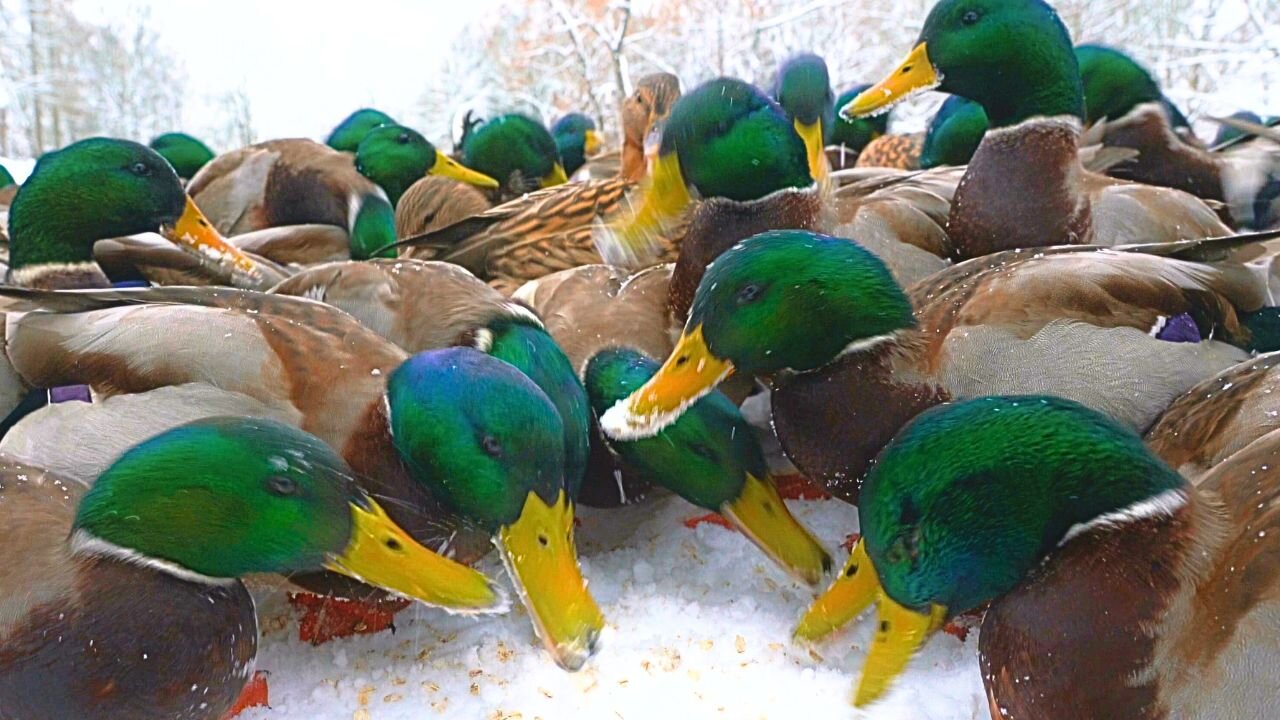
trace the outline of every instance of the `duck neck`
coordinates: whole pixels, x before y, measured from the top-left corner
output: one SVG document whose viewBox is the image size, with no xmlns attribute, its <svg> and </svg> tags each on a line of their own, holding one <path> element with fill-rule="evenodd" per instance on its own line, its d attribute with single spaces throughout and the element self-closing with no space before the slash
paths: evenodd
<svg viewBox="0 0 1280 720">
<path fill-rule="evenodd" d="M 39 179 L 32 179 L 15 199 L 10 212 L 10 269 L 18 270 L 40 266 L 67 266 L 93 263 L 93 243 L 102 237 L 96 222 L 85 218 L 85 209 L 77 201 L 78 197 L 59 197 L 59 193 L 41 185 Z"/>
<path fill-rule="evenodd" d="M 1093 236 L 1091 208 L 1083 188 L 1084 170 L 1078 159 L 1080 125 L 1076 117 L 1037 117 L 1011 127 L 995 128 L 988 132 L 977 149 L 954 196 L 948 226 L 956 260 L 963 260 L 1011 249 L 1089 243 Z"/>
<path fill-rule="evenodd" d="M 393 258 L 397 255 L 393 249 L 378 251 L 396 241 L 395 220 L 395 212 L 391 203 L 382 191 L 351 196 L 349 215 L 350 252 L 353 260 L 364 260 L 376 257 L 386 257 Z"/>
</svg>

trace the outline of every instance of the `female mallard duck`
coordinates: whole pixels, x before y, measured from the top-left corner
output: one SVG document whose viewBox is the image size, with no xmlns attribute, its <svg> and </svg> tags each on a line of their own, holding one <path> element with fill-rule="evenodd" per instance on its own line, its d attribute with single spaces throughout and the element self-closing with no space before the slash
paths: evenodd
<svg viewBox="0 0 1280 720">
<path fill-rule="evenodd" d="M 506 114 L 484 122 L 467 132 L 460 148 L 460 159 L 466 166 L 497 180 L 500 186 L 495 192 L 500 200 L 509 200 L 533 191 L 566 183 L 568 179 L 560 158 L 555 139 L 542 123 L 521 114 Z"/>
<path fill-rule="evenodd" d="M 610 441 L 592 431 L 597 460 L 589 470 L 584 492 L 594 492 L 591 505 L 612 506 L 638 501 L 651 485 L 665 488 L 700 507 L 721 514 L 788 573 L 809 584 L 817 584 L 829 568 L 829 556 L 797 520 L 790 515 L 777 493 L 755 433 L 732 402 L 718 391 L 693 404 L 682 419 L 655 437 L 632 441 Z M 614 267 L 595 265 L 563 271 L 525 285 L 515 295 L 546 318 L 548 332 L 558 341 L 582 377 L 595 412 L 600 414 L 648 380 L 659 367 L 655 360 L 666 357 L 671 345 L 666 309 L 667 284 L 672 270 L 669 265 L 650 268 L 632 276 Z"/>
<path fill-rule="evenodd" d="M 9 214 L 10 257 L 8 283 L 35 288 L 77 288 L 110 287 L 111 281 L 94 259 L 95 242 L 136 233 L 160 233 L 193 263 L 250 286 L 261 286 L 268 278 L 257 263 L 226 242 L 187 194 L 170 164 L 156 152 L 134 142 L 94 137 L 43 155 L 15 198 Z"/>
<path fill-rule="evenodd" d="M 566 174 L 571 177 L 585 164 L 588 158 L 597 154 L 601 146 L 601 139 L 594 120 L 581 113 L 572 113 L 562 117 L 553 124 L 551 132 L 555 141 L 562 166 Z"/>
<path fill-rule="evenodd" d="M 599 219 L 617 217 L 646 172 L 644 140 L 664 122 L 680 91 L 674 75 L 658 74 L 642 78 L 633 94 L 624 102 L 622 116 L 625 139 L 622 160 L 622 175 L 615 178 L 571 184 L 535 192 L 439 230 L 405 240 L 400 243 L 412 255 L 458 263 L 505 292 L 512 292 L 525 282 L 562 270 L 601 262 L 592 233 Z M 669 236 L 664 241 L 664 254 L 674 256 L 674 246 Z"/>
<path fill-rule="evenodd" d="M 405 191 L 396 206 L 396 237 L 406 238 L 433 232 L 484 212 L 492 207 L 487 197 L 475 187 L 449 178 L 429 175 L 418 180 Z M 404 253 L 404 257 L 418 257 L 418 253 L 424 255 L 419 259 L 434 259 L 436 252 L 429 248 L 418 250 L 412 248 Z"/>
<path fill-rule="evenodd" d="M 976 257 L 1007 249 L 1069 244 L 1120 244 L 1162 242 L 1227 235 L 1229 231 L 1204 201 L 1180 191 L 1118 181 L 1085 171 L 1078 157 L 1084 99 L 1079 70 L 1069 34 L 1054 10 L 1042 0 L 994 0 L 978 5 L 969 0 L 943 0 L 934 7 L 924 25 L 915 49 L 896 71 L 841 110 L 855 116 L 874 114 L 916 93 L 935 88 L 980 102 L 992 125 L 967 168 L 952 205 L 947 231 L 956 260 Z"/>
<path fill-rule="evenodd" d="M 373 108 L 363 108 L 355 111 L 348 116 L 333 129 L 324 143 L 338 152 L 356 153 L 360 143 L 371 130 L 382 125 L 396 124 L 395 120 L 387 114 Z"/>
<path fill-rule="evenodd" d="M 421 547 L 390 519 L 377 502 L 353 484 L 351 469 L 316 437 L 272 421 L 237 418 L 210 418 L 173 429 L 129 449 L 88 486 L 11 458 L 0 458 L 0 687 L 0 715 L 27 720 L 133 718 L 217 720 L 231 707 L 251 674 L 258 639 L 254 603 L 239 578 L 251 573 L 285 573 L 326 568 L 456 612 L 494 611 L 505 607 L 505 597 L 483 575 Z"/>
<path fill-rule="evenodd" d="M 773 97 L 792 120 L 796 132 L 805 143 L 811 177 L 821 181 L 831 172 L 825 154 L 826 138 L 834 122 L 834 94 L 831 87 L 828 69 L 824 60 L 816 54 L 806 53 L 789 58 L 779 68 L 773 89 Z"/>
<path fill-rule="evenodd" d="M 683 335 L 658 376 L 602 416 L 602 429 L 613 438 L 650 436 L 678 416 L 689 403 L 733 373 L 771 379 L 774 427 L 789 457 L 801 471 L 847 500 L 856 500 L 860 480 L 881 448 L 914 416 L 938 403 L 993 394 L 1046 393 L 1070 398 L 1103 411 L 1133 430 L 1145 430 L 1165 407 L 1200 381 L 1246 358 L 1247 331 L 1240 314 L 1260 309 L 1269 296 L 1266 279 L 1235 263 L 1209 264 L 1133 252 L 1067 246 L 1032 254 L 1013 251 L 956 265 L 904 291 L 877 257 L 852 241 L 797 230 L 757 235 L 720 256 L 699 285 Z"/>
<path fill-rule="evenodd" d="M 352 156 L 306 139 L 287 139 L 264 142 L 221 155 L 205 167 L 187 186 L 191 196 L 204 206 L 214 224 L 225 234 L 237 236 L 236 245 L 282 264 L 308 264 L 338 259 L 375 257 L 395 240 L 394 206 L 375 179 L 388 181 L 393 191 L 400 190 L 425 173 L 446 176 L 483 187 L 494 187 L 494 180 L 459 165 L 411 130 L 397 126 L 372 131 L 354 162 Z M 362 175 L 356 164 L 372 176 Z"/>
<path fill-rule="evenodd" d="M 160 135 L 150 142 L 149 146 L 168 161 L 182 180 L 190 180 L 201 168 L 215 157 L 213 151 L 201 141 L 187 134 L 174 132 Z"/>
<path fill-rule="evenodd" d="M 889 121 L 889 112 L 870 118 L 849 119 L 837 114 L 834 117 L 829 145 L 826 152 L 829 165 L 834 170 L 841 170 L 855 166 L 858 157 L 871 142 L 887 133 Z M 834 107 L 842 107 L 871 85 L 861 84 L 849 88 L 836 99 Z"/>
<path fill-rule="evenodd" d="M 879 624 L 855 699 L 857 706 L 875 702 L 943 619 L 990 604 L 981 626 L 980 660 L 992 718 L 1215 718 L 1274 717 L 1280 710 L 1274 682 L 1280 655 L 1280 566 L 1273 561 L 1280 549 L 1280 433 L 1271 432 L 1229 458 L 1193 486 L 1151 453 L 1131 430 L 1088 408 L 1058 397 L 986 397 L 929 411 L 910 425 L 886 448 L 866 482 L 859 511 L 862 538 L 842 576 L 803 618 L 796 635 L 812 639 L 827 634 L 878 599 Z"/>
<path fill-rule="evenodd" d="M 21 302 L 60 311 L 11 315 L 6 334 L 9 362 L 29 388 L 84 384 L 106 396 L 200 382 L 288 411 L 296 424 L 340 451 L 370 495 L 387 499 L 387 513 L 416 540 L 469 563 L 496 543 L 544 642 L 559 665 L 577 670 L 594 651 L 603 621 L 581 578 L 572 544 L 573 504 L 567 499 L 564 421 L 549 397 L 513 366 L 470 350 L 408 354 L 334 306 L 299 298 L 213 288 L 154 288 L 90 293 L 42 293 L 9 289 L 2 293 Z M 514 330 L 509 334 L 518 354 L 531 333 Z"/>
<path fill-rule="evenodd" d="M 858 157 L 855 166 L 859 168 L 885 168 L 912 171 L 920 169 L 920 159 L 925 140 L 925 132 L 906 134 L 884 134 L 868 143 Z"/>
</svg>

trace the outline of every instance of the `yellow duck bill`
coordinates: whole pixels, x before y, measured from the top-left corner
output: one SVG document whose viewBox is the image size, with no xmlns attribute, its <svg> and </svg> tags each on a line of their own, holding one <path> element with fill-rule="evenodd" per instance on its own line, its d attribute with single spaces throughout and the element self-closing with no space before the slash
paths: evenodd
<svg viewBox="0 0 1280 720">
<path fill-rule="evenodd" d="M 840 110 L 841 115 L 850 120 L 886 112 L 898 103 L 915 94 L 938 87 L 943 80 L 930 60 L 926 43 L 920 43 L 892 73 L 879 83 L 861 93 Z"/>
<path fill-rule="evenodd" d="M 233 274 L 241 274 L 250 278 L 258 278 L 262 275 L 257 264 L 241 250 L 229 244 L 200 210 L 191 197 L 187 196 L 183 213 L 174 224 L 160 229 L 161 235 L 179 247 L 203 259 L 231 269 Z"/>
<path fill-rule="evenodd" d="M 456 180 L 467 184 L 486 189 L 495 189 L 499 187 L 499 182 L 492 177 L 466 167 L 437 149 L 435 161 L 426 173 Z"/>
<path fill-rule="evenodd" d="M 499 529 L 495 542 L 520 597 L 531 617 L 535 632 L 558 665 L 571 672 L 581 669 L 598 648 L 604 624 L 603 615 L 589 592 L 578 563 L 573 537 L 573 507 L 562 489 L 555 502 L 549 506 L 534 492 L 529 492 L 520 516 L 516 521 Z"/>
<path fill-rule="evenodd" d="M 600 248 L 606 259 L 616 257 L 619 263 L 637 264 L 646 262 L 657 254 L 660 234 L 683 213 L 694 200 L 685 182 L 678 156 L 672 152 L 658 155 L 650 162 L 649 175 L 641 187 L 641 196 L 638 207 L 632 208 L 618 227 L 612 229 L 610 240 L 617 246 Z M 649 144 L 647 140 L 645 153 L 648 159 Z"/>
<path fill-rule="evenodd" d="M 477 571 L 423 547 L 387 516 L 383 508 L 371 499 L 365 498 L 366 507 L 352 502 L 353 529 L 351 540 L 342 554 L 332 558 L 324 565 L 327 569 L 455 613 L 470 614 L 504 612 L 509 606 L 506 594 L 485 576 Z"/>
<path fill-rule="evenodd" d="M 723 504 L 720 511 L 732 524 L 766 554 L 790 574 L 808 585 L 816 586 L 831 569 L 832 558 L 809 531 L 795 519 L 782 500 L 770 478 L 759 479 L 747 473 L 745 484 L 738 498 Z"/>
<path fill-rule="evenodd" d="M 804 142 L 811 176 L 815 181 L 820 183 L 825 181 L 830 173 L 829 165 L 826 157 L 821 120 L 811 124 L 807 124 L 796 119 L 794 126 L 797 133 Z"/>
<path fill-rule="evenodd" d="M 927 614 L 900 605 L 884 593 L 873 565 L 866 551 L 864 541 L 859 539 L 844 569 L 828 590 L 815 601 L 802 618 L 793 634 L 797 640 L 815 642 L 828 636 L 858 617 L 873 604 L 878 604 L 877 628 L 853 700 L 855 707 L 866 707 L 882 697 L 926 640 L 944 624 L 948 610 L 942 605 L 932 605 Z"/>
<path fill-rule="evenodd" d="M 607 410 L 601 418 L 601 426 L 606 435 L 617 440 L 634 440 L 652 437 L 676 421 L 689 406 L 712 391 L 735 371 L 732 361 L 716 358 L 711 352 L 704 339 L 701 324 L 681 337 L 671 355 L 655 375 L 639 389 Z"/>
<path fill-rule="evenodd" d="M 584 135 L 584 154 L 589 157 L 597 154 L 601 148 L 603 143 L 600 133 L 594 130 L 587 130 Z"/>
<path fill-rule="evenodd" d="M 562 164 L 557 162 L 549 173 L 540 179 L 540 187 L 544 189 L 564 184 L 568 182 L 567 174 Z"/>
</svg>

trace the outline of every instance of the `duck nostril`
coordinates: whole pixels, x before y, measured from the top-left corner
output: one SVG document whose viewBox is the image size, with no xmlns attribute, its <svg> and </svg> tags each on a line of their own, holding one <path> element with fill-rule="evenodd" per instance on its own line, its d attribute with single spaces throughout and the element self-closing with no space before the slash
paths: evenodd
<svg viewBox="0 0 1280 720">
<path fill-rule="evenodd" d="M 399 540 L 393 537 L 385 539 L 384 543 L 387 548 L 395 552 L 399 552 L 403 550 L 403 546 Z"/>
</svg>

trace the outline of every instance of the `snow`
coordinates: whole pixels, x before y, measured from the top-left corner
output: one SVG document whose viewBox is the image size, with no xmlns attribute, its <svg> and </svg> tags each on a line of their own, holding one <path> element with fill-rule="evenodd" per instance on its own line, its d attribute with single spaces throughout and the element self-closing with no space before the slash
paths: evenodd
<svg viewBox="0 0 1280 720">
<path fill-rule="evenodd" d="M 33 169 L 35 164 L 34 159 L 0 157 L 0 165 L 7 169 L 17 183 L 22 184 Z"/>
<path fill-rule="evenodd" d="M 976 631 L 964 642 L 942 632 L 931 640 L 885 699 L 865 713 L 851 708 L 850 699 L 873 628 L 869 618 L 811 651 L 790 641 L 792 627 L 813 596 L 810 590 L 790 580 L 739 534 L 710 523 L 688 529 L 682 522 L 703 512 L 676 498 L 664 497 L 640 506 L 585 514 L 579 536 L 584 571 L 609 623 L 602 649 L 583 671 L 573 675 L 557 668 L 538 646 L 524 612 L 479 619 L 454 616 L 418 605 L 398 616 L 396 632 L 337 640 L 315 648 L 297 640 L 297 620 L 279 590 L 256 593 L 263 632 L 257 668 L 269 672 L 271 707 L 245 711 L 243 720 L 296 718 L 386 720 L 434 718 L 546 719 L 573 717 L 672 720 L 680 718 L 963 720 L 987 716 L 978 667 Z M 857 526 L 856 508 L 836 500 L 791 502 L 792 510 L 830 547 L 841 565 L 847 553 L 837 547 Z M 501 566 L 489 557 L 482 569 L 497 576 Z"/>
</svg>

